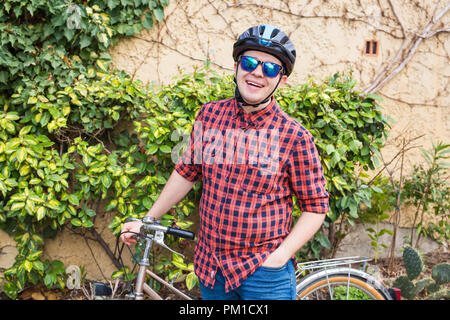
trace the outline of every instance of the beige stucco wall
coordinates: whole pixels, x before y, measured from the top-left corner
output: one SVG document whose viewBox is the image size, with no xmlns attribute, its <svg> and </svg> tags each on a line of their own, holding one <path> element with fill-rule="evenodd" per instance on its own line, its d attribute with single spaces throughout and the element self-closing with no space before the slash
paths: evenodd
<svg viewBox="0 0 450 320">
<path fill-rule="evenodd" d="M 179 67 L 188 72 L 195 66 L 201 65 L 207 57 L 215 69 L 225 72 L 233 72 L 232 47 L 234 40 L 249 26 L 261 23 L 273 23 L 289 34 L 297 49 L 297 62 L 288 84 L 302 84 L 310 77 L 320 80 L 337 72 L 353 71 L 353 76 L 358 82 L 358 89 L 363 90 L 371 84 L 379 73 L 394 58 L 404 39 L 407 45 L 414 34 L 420 34 L 428 24 L 435 9 L 432 1 L 391 1 L 394 9 L 385 1 L 265 1 L 245 2 L 196 0 L 198 1 L 172 1 L 166 11 L 164 23 L 156 25 L 151 31 L 144 31 L 141 35 L 122 40 L 111 51 L 114 65 L 145 82 L 168 83 L 179 74 Z M 425 135 L 415 143 L 426 148 L 431 146 L 430 141 L 439 139 L 449 142 L 450 133 L 449 86 L 450 65 L 449 60 L 450 45 L 448 33 L 440 33 L 428 39 L 423 40 L 402 71 L 385 84 L 378 92 L 384 99 L 382 103 L 386 113 L 396 121 L 391 132 L 391 145 L 399 135 L 410 138 Z M 371 39 L 378 40 L 381 49 L 377 57 L 363 56 L 364 41 Z M 419 150 L 414 150 L 407 154 L 407 167 L 421 159 Z M 433 29 L 438 29 L 449 24 L 450 14 L 447 13 Z M 396 149 L 388 144 L 386 159 Z M 437 12 L 443 9 L 445 2 L 437 7 Z M 402 28 L 406 36 L 402 36 Z M 407 51 L 402 54 L 407 57 Z"/>
<path fill-rule="evenodd" d="M 430 22 L 433 14 L 439 12 L 446 5 L 444 0 L 435 10 L 435 1 L 399 1 L 358 0 L 352 1 L 323 1 L 317 0 L 253 1 L 173 0 L 165 11 L 166 17 L 163 23 L 155 24 L 151 31 L 144 30 L 141 35 L 123 39 L 111 50 L 114 66 L 125 71 L 144 82 L 168 83 L 179 74 L 179 67 L 188 72 L 208 58 L 216 70 L 232 73 L 233 63 L 231 56 L 233 41 L 248 27 L 262 23 L 270 23 L 278 26 L 289 34 L 297 49 L 297 63 L 288 84 L 301 84 L 311 77 L 319 80 L 339 72 L 352 70 L 361 91 L 367 88 L 396 55 L 398 49 L 416 34 L 420 34 Z M 391 131 L 391 137 L 383 153 L 387 161 L 399 149 L 396 144 L 401 136 L 409 138 L 424 134 L 415 144 L 427 148 L 431 145 L 430 140 L 443 140 L 450 144 L 449 82 L 450 70 L 449 58 L 450 48 L 449 33 L 442 32 L 422 41 L 404 68 L 377 92 L 385 99 L 382 103 L 386 112 L 396 121 Z M 54 240 L 46 240 L 46 254 L 69 264 L 85 265 L 88 279 L 103 279 L 100 264 L 104 275 L 109 276 L 114 269 L 100 247 L 94 241 L 89 241 L 89 245 L 79 236 L 64 232 Z M 370 39 L 379 40 L 380 52 L 376 57 L 363 56 L 364 41 Z M 96 226 L 114 249 L 114 240 L 108 233 L 109 216 L 98 219 Z M 420 151 L 416 148 L 407 153 L 405 161 L 407 172 L 413 164 L 422 161 Z M 12 241 L 0 231 L 0 246 L 13 250 Z M 436 30 L 449 25 L 450 16 L 448 12 L 432 29 Z M 408 225 L 408 218 L 402 220 L 402 225 Z M 408 57 L 408 50 L 401 57 Z"/>
<path fill-rule="evenodd" d="M 208 58 L 215 69 L 224 72 L 233 73 L 232 46 L 237 37 L 250 26 L 262 23 L 270 23 L 280 27 L 289 35 L 297 50 L 297 60 L 293 73 L 287 82 L 292 85 L 304 83 L 310 78 L 320 80 L 339 72 L 350 72 L 358 82 L 357 89 L 362 91 L 371 85 L 382 70 L 394 59 L 402 45 L 407 49 L 413 48 L 415 34 L 422 34 L 434 16 L 445 8 L 445 2 L 421 1 L 380 1 L 376 0 L 356 1 L 293 1 L 223 1 L 197 0 L 193 1 L 172 1 L 166 11 L 164 23 L 156 25 L 151 31 L 145 31 L 141 35 L 123 40 L 111 50 L 114 65 L 146 83 L 169 83 L 182 69 L 187 72 L 200 65 Z M 392 70 L 410 55 L 405 67 L 376 92 L 383 97 L 382 104 L 386 113 L 395 121 L 390 132 L 390 138 L 383 151 L 384 160 L 388 162 L 398 152 L 402 138 L 409 139 L 422 136 L 411 145 L 417 146 L 406 153 L 404 161 L 404 174 L 409 174 L 413 165 L 424 161 L 419 146 L 429 150 L 432 141 L 442 140 L 450 143 L 450 108 L 449 87 L 450 66 L 449 62 L 450 44 L 448 33 L 439 33 L 424 40 L 411 55 L 408 49 L 401 53 L 399 61 Z M 365 40 L 379 40 L 380 52 L 375 58 L 363 55 Z M 430 30 L 437 30 L 449 25 L 450 17 L 448 11 Z M 405 209 L 406 213 L 401 222 L 404 227 L 411 224 L 411 210 Z M 400 172 L 398 162 L 394 161 L 390 168 L 397 178 Z"/>
</svg>

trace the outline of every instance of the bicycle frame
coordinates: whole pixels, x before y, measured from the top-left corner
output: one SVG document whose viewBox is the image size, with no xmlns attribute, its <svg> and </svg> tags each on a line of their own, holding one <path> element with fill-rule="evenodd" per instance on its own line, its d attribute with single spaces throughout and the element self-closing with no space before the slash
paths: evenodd
<svg viewBox="0 0 450 320">
<path fill-rule="evenodd" d="M 154 291 L 150 286 L 145 283 L 145 278 L 147 274 L 152 278 L 160 283 L 166 287 L 174 293 L 183 299 L 188 300 L 193 300 L 191 298 L 152 272 L 148 269 L 149 265 L 149 261 L 148 256 L 154 240 L 150 237 L 146 237 L 146 246 L 142 258 L 139 262 L 139 269 L 136 284 L 134 296 L 131 293 L 129 296 L 130 299 L 143 300 L 144 296 L 144 292 L 151 298 L 154 300 L 163 300 L 161 296 Z"/>
</svg>

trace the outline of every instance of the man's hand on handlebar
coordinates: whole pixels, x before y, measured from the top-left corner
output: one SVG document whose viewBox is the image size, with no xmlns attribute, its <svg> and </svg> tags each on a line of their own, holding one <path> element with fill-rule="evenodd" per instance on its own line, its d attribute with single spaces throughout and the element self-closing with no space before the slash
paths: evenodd
<svg viewBox="0 0 450 320">
<path fill-rule="evenodd" d="M 129 245 L 134 244 L 138 241 L 134 238 L 135 234 L 133 233 L 139 233 L 142 225 L 143 225 L 142 221 L 138 220 L 140 221 L 133 221 L 125 223 L 122 228 L 122 233 L 120 237 L 120 240 L 124 242 L 125 244 Z"/>
</svg>

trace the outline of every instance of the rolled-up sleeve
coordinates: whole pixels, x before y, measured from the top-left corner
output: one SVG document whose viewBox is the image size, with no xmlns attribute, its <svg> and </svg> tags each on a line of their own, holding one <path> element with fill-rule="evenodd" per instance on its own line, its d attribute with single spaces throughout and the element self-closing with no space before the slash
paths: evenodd
<svg viewBox="0 0 450 320">
<path fill-rule="evenodd" d="M 329 195 L 326 189 L 326 181 L 324 175 L 323 169 L 313 137 L 309 132 L 304 132 L 295 140 L 288 162 L 288 169 L 290 176 L 290 184 L 298 200 L 300 208 L 303 212 L 320 213 L 327 213 L 329 210 Z"/>
</svg>

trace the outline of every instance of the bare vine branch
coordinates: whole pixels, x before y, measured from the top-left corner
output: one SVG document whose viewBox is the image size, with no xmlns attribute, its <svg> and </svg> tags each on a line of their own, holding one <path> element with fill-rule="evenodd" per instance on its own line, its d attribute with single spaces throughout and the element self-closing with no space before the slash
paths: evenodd
<svg viewBox="0 0 450 320">
<path fill-rule="evenodd" d="M 204 37 L 200 37 L 200 33 L 210 34 L 210 30 L 202 30 L 199 23 L 204 17 L 204 10 L 206 6 L 212 8 L 214 17 L 220 20 L 225 26 L 222 34 L 234 40 L 238 35 L 235 30 L 234 25 L 238 22 L 233 16 L 234 10 L 250 10 L 255 7 L 260 15 L 273 14 L 285 15 L 287 19 L 294 22 L 285 30 L 290 36 L 304 24 L 306 19 L 330 19 L 367 25 L 372 31 L 386 34 L 389 38 L 400 41 L 399 46 L 390 60 L 383 64 L 380 70 L 376 71 L 370 83 L 362 90 L 364 94 L 377 92 L 391 99 L 391 97 L 382 92 L 382 88 L 404 70 L 410 61 L 416 56 L 423 41 L 435 37 L 450 32 L 450 27 L 442 25 L 442 19 L 450 8 L 450 4 L 440 8 L 441 1 L 437 1 L 432 10 L 416 1 L 412 3 L 418 14 L 423 15 L 429 21 L 423 29 L 414 30 L 401 18 L 402 9 L 397 2 L 391 0 L 375 2 L 381 13 L 378 18 L 374 18 L 369 11 L 359 0 L 356 5 L 344 4 L 337 9 L 326 10 L 326 2 L 321 5 L 309 0 L 301 5 L 289 0 L 283 0 L 278 5 L 268 4 L 262 1 L 252 2 L 231 0 L 223 1 L 203 0 L 204 4 L 186 11 L 186 3 L 177 2 L 164 21 L 159 25 L 157 38 L 150 39 L 144 36 L 133 36 L 133 38 L 153 44 L 138 62 L 134 70 L 133 77 L 144 64 L 152 50 L 156 47 L 158 58 L 162 53 L 160 48 L 167 49 L 192 61 L 201 62 L 207 60 L 214 66 L 226 71 L 233 71 L 232 66 L 228 66 L 216 60 L 209 50 L 209 42 L 205 43 Z M 191 54 L 179 45 L 183 40 L 178 33 L 174 31 L 174 20 L 181 17 L 185 23 L 187 29 L 182 35 L 189 34 L 193 35 L 188 41 L 193 41 L 193 45 L 201 48 L 201 56 Z M 434 102 L 435 98 L 428 101 L 411 103 L 397 97 L 392 99 L 411 105 L 441 106 Z M 321 63 L 318 67 L 327 67 L 326 63 Z M 178 10 L 182 16 L 174 14 Z M 441 58 L 449 59 L 448 55 Z"/>
<path fill-rule="evenodd" d="M 450 8 L 450 3 L 444 9 L 431 19 L 431 21 L 419 35 L 414 37 L 409 44 L 410 46 L 406 53 L 406 57 L 391 71 L 390 70 L 398 61 L 401 56 L 405 53 L 404 49 L 405 45 L 405 42 L 403 42 L 401 47 L 396 56 L 391 62 L 388 67 L 384 69 L 382 73 L 377 76 L 375 81 L 368 87 L 364 91 L 364 93 L 370 93 L 377 92 L 389 81 L 404 69 L 404 68 L 414 55 L 420 44 L 424 39 L 427 39 L 437 34 L 439 30 L 436 30 L 436 32 L 430 31 L 436 24 L 447 12 Z M 439 29 L 442 30 L 446 30 L 449 28 Z"/>
</svg>

